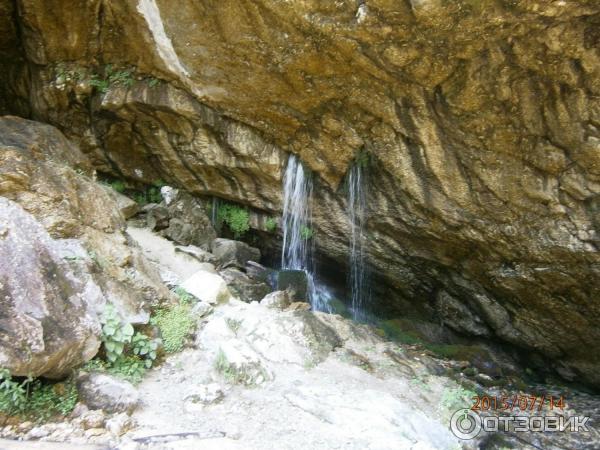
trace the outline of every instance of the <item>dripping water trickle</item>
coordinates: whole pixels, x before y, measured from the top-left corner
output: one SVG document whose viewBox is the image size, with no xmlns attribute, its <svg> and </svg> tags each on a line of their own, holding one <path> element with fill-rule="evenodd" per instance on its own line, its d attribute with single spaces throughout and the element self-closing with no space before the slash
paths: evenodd
<svg viewBox="0 0 600 450">
<path fill-rule="evenodd" d="M 367 210 L 365 186 L 366 186 L 363 164 L 358 161 L 352 165 L 348 175 L 348 217 L 350 224 L 350 266 L 349 281 L 351 296 L 351 308 L 354 318 L 359 320 L 364 317 L 365 311 L 365 306 L 369 303 L 370 294 L 369 279 L 366 248 L 366 242 L 364 231 Z"/>
</svg>

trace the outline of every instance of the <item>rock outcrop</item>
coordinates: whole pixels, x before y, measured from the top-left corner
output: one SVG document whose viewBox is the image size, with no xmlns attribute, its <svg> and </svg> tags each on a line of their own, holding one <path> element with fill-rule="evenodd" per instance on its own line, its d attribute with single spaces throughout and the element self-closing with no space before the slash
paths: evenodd
<svg viewBox="0 0 600 450">
<path fill-rule="evenodd" d="M 1 21 L 0 60 L 11 69 L 1 75 L 0 108 L 53 124 L 80 146 L 98 170 L 149 184 L 159 179 L 201 195 L 213 195 L 252 206 L 260 214 L 276 215 L 281 209 L 280 185 L 287 152 L 297 153 L 315 175 L 314 224 L 317 250 L 338 266 L 347 260 L 348 225 L 345 215 L 343 179 L 358 153 L 368 154 L 369 260 L 376 272 L 378 308 L 391 314 L 410 311 L 443 318 L 460 304 L 466 315 L 454 328 L 503 340 L 575 370 L 583 380 L 600 385 L 599 221 L 600 197 L 600 7 L 595 0 L 496 0 L 466 1 L 306 0 L 291 2 L 264 0 L 180 1 L 176 9 L 166 0 L 92 1 L 79 8 L 62 1 L 17 0 L 17 10 L 9 0 L 0 0 Z"/>
<path fill-rule="evenodd" d="M 80 281 L 74 274 L 66 260 L 69 248 L 64 244 L 51 238 L 41 224 L 14 202 L 0 197 L 0 367 L 8 369 L 13 375 L 32 376 L 43 374 L 50 377 L 64 376 L 75 365 L 84 363 L 95 355 L 100 345 L 100 327 L 97 308 L 104 300 L 98 286 Z"/>
<path fill-rule="evenodd" d="M 0 315 L 1 367 L 9 369 L 13 375 L 59 377 L 93 357 L 99 348 L 100 325 L 99 316 L 107 303 L 112 303 L 126 320 L 132 323 L 146 323 L 149 318 L 148 307 L 168 300 L 171 295 L 161 282 L 157 271 L 146 260 L 137 247 L 129 245 L 124 233 L 125 223 L 117 202 L 105 188 L 94 181 L 93 171 L 87 158 L 54 127 L 14 117 L 0 118 L 0 213 L 2 229 L 0 237 Z"/>
</svg>

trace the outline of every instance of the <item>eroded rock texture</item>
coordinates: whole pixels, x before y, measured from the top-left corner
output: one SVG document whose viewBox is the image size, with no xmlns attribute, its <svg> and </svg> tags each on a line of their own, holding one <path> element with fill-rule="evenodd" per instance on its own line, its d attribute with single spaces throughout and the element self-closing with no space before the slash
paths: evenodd
<svg viewBox="0 0 600 450">
<path fill-rule="evenodd" d="M 137 246 L 129 245 L 125 232 L 125 222 L 115 201 L 105 188 L 94 181 L 89 160 L 54 127 L 15 117 L 1 117 L 0 122 L 0 367 L 8 368 L 13 375 L 60 377 L 93 357 L 100 346 L 100 316 L 107 303 L 114 304 L 123 319 L 133 323 L 146 323 L 149 318 L 149 306 L 168 300 L 171 295 L 161 282 L 158 272 L 143 256 Z"/>
<path fill-rule="evenodd" d="M 344 214 L 344 177 L 358 150 L 369 152 L 369 257 L 378 275 L 379 303 L 397 311 L 415 310 L 438 316 L 464 332 L 498 338 L 549 357 L 555 364 L 569 366 L 586 381 L 600 384 L 600 327 L 598 230 L 600 202 L 600 5 L 594 0 L 561 1 L 541 0 L 345 0 L 301 0 L 290 2 L 267 0 L 181 0 L 175 8 L 168 0 L 62 1 L 17 0 L 12 26 L 3 27 L 0 59 L 12 66 L 3 102 L 14 111 L 56 125 L 89 155 L 96 169 L 148 183 L 160 178 L 195 193 L 240 201 L 271 215 L 281 211 L 281 180 L 287 152 L 297 153 L 314 172 L 317 185 L 314 209 L 318 249 L 332 260 L 347 261 L 348 224 Z M 19 65 L 13 50 L 20 48 L 27 62 Z M 2 8 L 12 10 L 11 2 L 1 0 Z M 114 75 L 127 69 L 132 75 Z"/>
</svg>

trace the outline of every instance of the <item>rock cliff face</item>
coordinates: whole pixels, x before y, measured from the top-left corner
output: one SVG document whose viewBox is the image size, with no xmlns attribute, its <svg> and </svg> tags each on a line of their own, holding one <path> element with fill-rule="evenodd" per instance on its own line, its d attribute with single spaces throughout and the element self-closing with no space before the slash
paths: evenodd
<svg viewBox="0 0 600 450">
<path fill-rule="evenodd" d="M 397 311 L 416 310 L 439 319 L 461 332 L 500 339 L 549 358 L 563 372 L 600 386 L 600 256 L 598 252 L 600 192 L 600 6 L 595 0 L 560 1 L 542 0 L 347 0 L 343 1 L 303 0 L 288 2 L 269 0 L 181 0 L 176 6 L 165 0 L 76 1 L 0 0 L 0 61 L 8 68 L 3 74 L 0 109 L 53 124 L 79 145 L 99 171 L 146 183 L 161 179 L 200 195 L 214 195 L 244 203 L 267 215 L 281 210 L 281 179 L 288 152 L 297 153 L 314 172 L 316 183 L 314 209 L 317 249 L 332 261 L 347 261 L 348 224 L 344 212 L 344 176 L 359 151 L 369 153 L 369 258 L 378 275 L 379 305 Z"/>
</svg>

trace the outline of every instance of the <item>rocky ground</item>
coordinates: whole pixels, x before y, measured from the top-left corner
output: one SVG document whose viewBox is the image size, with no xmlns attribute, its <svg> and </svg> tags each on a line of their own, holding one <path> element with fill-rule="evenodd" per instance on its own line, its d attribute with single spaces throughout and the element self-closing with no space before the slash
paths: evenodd
<svg viewBox="0 0 600 450">
<path fill-rule="evenodd" d="M 372 326 L 360 325 L 340 316 L 308 311 L 306 304 L 292 303 L 286 292 L 273 292 L 260 302 L 245 303 L 229 293 L 215 301 L 213 286 L 206 284 L 207 301 L 197 302 L 197 326 L 186 350 L 167 357 L 161 365 L 151 370 L 137 388 L 106 375 L 89 375 L 106 379 L 87 380 L 82 392 L 88 392 L 68 421 L 38 425 L 30 422 L 4 426 L 0 432 L 1 437 L 19 441 L 0 440 L 0 448 L 68 448 L 67 443 L 77 448 L 160 449 L 436 449 L 481 448 L 598 448 L 600 435 L 594 430 L 583 439 L 576 436 L 549 437 L 509 435 L 490 444 L 486 435 L 475 441 L 460 442 L 448 429 L 450 416 L 455 410 L 471 405 L 475 391 L 463 388 L 457 381 L 463 379 L 471 389 L 484 390 L 483 386 L 467 379 L 471 363 L 433 358 L 419 346 L 394 343 L 383 339 Z M 215 265 L 198 260 L 176 249 L 177 245 L 148 229 L 130 226 L 127 233 L 141 246 L 141 250 L 166 280 L 188 276 L 194 272 L 206 272 L 220 279 Z M 597 400 L 578 393 L 577 405 L 593 407 Z M 480 381 L 491 377 L 479 374 Z M 53 447 L 51 442 L 60 442 L 60 447 Z"/>
</svg>

